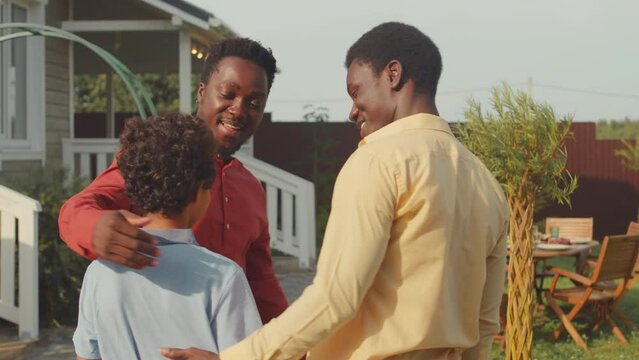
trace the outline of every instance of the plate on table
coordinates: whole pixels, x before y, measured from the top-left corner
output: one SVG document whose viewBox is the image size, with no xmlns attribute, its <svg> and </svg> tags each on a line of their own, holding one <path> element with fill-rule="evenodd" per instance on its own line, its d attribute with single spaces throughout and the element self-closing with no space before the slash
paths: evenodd
<svg viewBox="0 0 639 360">
<path fill-rule="evenodd" d="M 536 248 L 543 250 L 563 250 L 568 249 L 572 246 L 568 245 L 562 244 L 553 244 L 541 243 L 536 245 Z"/>
<path fill-rule="evenodd" d="M 583 244 L 592 241 L 592 239 L 588 237 L 574 237 L 570 239 L 570 240 L 572 244 Z"/>
</svg>

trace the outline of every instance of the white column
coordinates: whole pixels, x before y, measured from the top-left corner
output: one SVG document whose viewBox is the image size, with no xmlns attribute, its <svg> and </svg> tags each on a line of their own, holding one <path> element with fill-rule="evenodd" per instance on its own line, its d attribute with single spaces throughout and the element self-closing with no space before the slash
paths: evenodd
<svg viewBox="0 0 639 360">
<path fill-rule="evenodd" d="M 191 104 L 191 51 L 191 39 L 188 33 L 182 30 L 178 32 L 178 43 L 179 83 L 179 106 L 180 112 L 190 114 L 192 113 Z"/>
<path fill-rule="evenodd" d="M 114 95 L 113 72 L 109 70 L 106 74 L 106 91 L 107 95 L 106 112 L 106 138 L 113 138 L 115 133 L 115 116 Z"/>
<path fill-rule="evenodd" d="M 42 153 L 41 163 L 44 164 L 46 157 L 46 146 L 45 135 L 46 131 L 45 120 L 46 92 L 45 85 L 45 42 L 44 37 L 28 37 L 27 44 L 27 86 L 27 130 L 29 133 L 27 137 L 33 137 L 34 150 L 38 151 Z M 28 21 L 33 23 L 45 25 L 45 11 L 44 4 L 40 2 L 30 4 L 27 17 Z"/>
</svg>

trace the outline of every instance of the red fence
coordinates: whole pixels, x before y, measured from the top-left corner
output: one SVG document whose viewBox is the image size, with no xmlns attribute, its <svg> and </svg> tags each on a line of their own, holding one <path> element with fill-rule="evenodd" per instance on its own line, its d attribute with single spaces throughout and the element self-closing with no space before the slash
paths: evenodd
<svg viewBox="0 0 639 360">
<path fill-rule="evenodd" d="M 620 140 L 596 140 L 596 124 L 591 122 L 581 122 L 572 124 L 573 138 L 566 142 L 568 157 L 567 169 L 579 177 L 579 187 L 571 197 L 572 207 L 554 205 L 541 211 L 537 215 L 540 219 L 547 216 L 581 216 L 594 217 L 595 236 L 600 238 L 606 235 L 625 233 L 629 222 L 637 219 L 637 212 L 639 204 L 639 171 L 629 170 L 622 165 L 619 157 L 615 155 L 615 150 L 621 148 L 622 144 Z"/>
<path fill-rule="evenodd" d="M 571 198 L 572 206 L 551 205 L 537 212 L 536 217 L 539 220 L 549 216 L 557 216 L 594 217 L 594 230 L 597 239 L 609 234 L 624 233 L 629 221 L 636 220 L 639 203 L 639 172 L 625 169 L 613 151 L 621 146 L 621 140 L 597 140 L 595 136 L 596 124 L 580 122 L 572 125 L 574 137 L 567 141 L 568 162 L 567 167 L 569 171 L 579 177 L 579 187 Z M 296 123 L 272 122 L 267 117 L 258 130 L 254 142 L 255 156 L 274 165 L 313 181 L 313 171 L 318 172 L 317 166 L 313 166 L 313 155 L 317 150 L 318 142 L 331 140 L 329 161 L 333 166 L 327 169 L 325 160 L 319 170 L 328 172 L 338 170 L 357 145 L 359 135 L 351 123 L 324 123 L 319 126 L 315 123 Z M 332 183 L 329 189 L 315 189 L 329 196 L 332 191 Z"/>
</svg>

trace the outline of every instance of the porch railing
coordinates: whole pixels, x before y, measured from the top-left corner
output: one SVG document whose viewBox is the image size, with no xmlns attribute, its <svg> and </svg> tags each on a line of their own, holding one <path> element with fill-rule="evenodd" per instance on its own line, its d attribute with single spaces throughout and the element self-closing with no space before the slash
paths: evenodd
<svg viewBox="0 0 639 360">
<path fill-rule="evenodd" d="M 4 186 L 0 185 L 0 318 L 18 324 L 19 340 L 35 340 L 39 337 L 38 286 L 38 216 L 42 209 L 39 202 L 21 194 Z M 18 274 L 18 286 L 14 283 Z M 17 291 L 18 295 L 17 303 L 15 297 Z"/>
<path fill-rule="evenodd" d="M 265 189 L 267 202 L 267 213 L 269 221 L 271 240 L 271 247 L 288 255 L 298 257 L 301 268 L 312 268 L 315 264 L 315 196 L 313 183 L 252 157 L 252 145 L 250 149 L 241 149 L 236 155 L 241 162 L 261 181 Z M 93 179 L 111 164 L 118 145 L 118 139 L 63 139 L 63 163 L 70 169 L 71 174 L 80 175 Z"/>
</svg>

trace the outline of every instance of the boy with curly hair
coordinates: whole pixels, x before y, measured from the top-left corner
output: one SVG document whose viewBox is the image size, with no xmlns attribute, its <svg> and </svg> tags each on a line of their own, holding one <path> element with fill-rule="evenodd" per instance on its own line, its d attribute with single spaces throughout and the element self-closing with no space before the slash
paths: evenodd
<svg viewBox="0 0 639 360">
<path fill-rule="evenodd" d="M 98 259 L 88 267 L 81 290 L 78 324 L 73 339 L 78 359 L 150 359 L 159 357 L 158 348 L 168 343 L 177 346 L 189 346 L 195 342 L 197 346 L 217 352 L 231 346 L 261 326 L 259 314 L 243 271 L 237 264 L 198 245 L 191 229 L 204 213 L 210 202 L 210 189 L 216 175 L 215 155 L 217 150 L 213 134 L 202 120 L 188 115 L 174 114 L 152 117 L 146 122 L 139 119 L 129 119 L 120 139 L 121 150 L 116 161 L 125 181 L 126 192 L 136 209 L 151 220 L 142 230 L 158 238 L 162 257 L 154 260 L 158 266 L 142 269 L 132 269 L 116 263 Z"/>
</svg>

